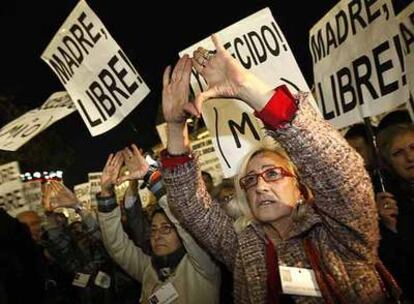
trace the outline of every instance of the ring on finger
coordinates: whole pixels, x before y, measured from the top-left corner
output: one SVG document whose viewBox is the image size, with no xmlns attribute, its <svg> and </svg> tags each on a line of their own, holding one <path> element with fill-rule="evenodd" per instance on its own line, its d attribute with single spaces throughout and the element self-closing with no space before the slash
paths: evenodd
<svg viewBox="0 0 414 304">
<path fill-rule="evenodd" d="M 217 51 L 213 51 L 209 50 L 208 52 L 207 50 L 203 57 L 207 59 L 208 60 L 209 60 L 215 56 L 216 52 Z"/>
<path fill-rule="evenodd" d="M 199 62 L 201 66 L 205 67 L 207 62 L 208 62 L 208 59 L 204 57 L 201 57 L 201 62 Z"/>
</svg>

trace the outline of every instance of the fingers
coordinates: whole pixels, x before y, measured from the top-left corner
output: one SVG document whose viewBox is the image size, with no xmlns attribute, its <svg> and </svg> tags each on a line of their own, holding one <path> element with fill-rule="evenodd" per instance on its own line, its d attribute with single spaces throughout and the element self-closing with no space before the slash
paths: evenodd
<svg viewBox="0 0 414 304">
<path fill-rule="evenodd" d="M 187 58 L 187 59 L 184 66 L 183 71 L 183 80 L 185 80 L 189 85 L 190 81 L 192 66 L 192 59 L 191 61 L 186 54 Z"/>
<path fill-rule="evenodd" d="M 118 178 L 116 183 L 118 184 L 116 185 L 119 185 L 126 181 L 127 181 L 131 178 L 130 177 L 129 175 L 126 175 L 122 176 Z"/>
<path fill-rule="evenodd" d="M 392 193 L 386 192 L 381 192 L 376 194 L 378 200 L 379 199 L 390 198 L 394 198 L 394 195 Z"/>
<path fill-rule="evenodd" d="M 122 154 L 122 155 L 125 161 L 127 161 L 133 157 L 134 156 L 132 151 L 129 147 L 125 147 L 124 149 L 119 152 Z"/>
<path fill-rule="evenodd" d="M 55 181 L 50 181 L 50 186 L 52 191 L 56 194 L 63 190 L 64 189 L 62 185 L 59 182 Z"/>
<path fill-rule="evenodd" d="M 197 73 L 201 74 L 202 71 L 204 67 L 193 57 L 191 60 L 192 62 L 193 67 L 194 67 L 197 72 Z"/>
<path fill-rule="evenodd" d="M 145 163 L 145 159 L 144 157 L 137 146 L 134 144 L 131 145 L 132 152 L 135 157 L 140 163 L 141 164 Z"/>
<path fill-rule="evenodd" d="M 165 70 L 164 69 L 163 80 L 163 85 L 164 87 L 169 85 L 170 81 L 171 66 L 169 66 L 171 65 L 167 66 Z"/>
<path fill-rule="evenodd" d="M 123 157 L 121 151 L 119 153 L 118 151 L 112 160 L 112 165 L 116 168 L 120 168 L 122 165 L 123 161 Z"/>
<path fill-rule="evenodd" d="M 180 58 L 173 70 L 171 78 L 171 82 L 179 81 L 181 79 L 184 68 L 188 59 L 188 55 L 187 54 Z"/>
<path fill-rule="evenodd" d="M 193 65 L 199 73 L 199 69 L 201 71 L 203 67 L 204 67 L 208 60 L 208 52 L 205 48 L 201 47 L 199 47 L 193 52 L 193 56 L 192 61 Z"/>
<path fill-rule="evenodd" d="M 199 114 L 198 117 L 201 115 L 202 107 L 203 103 L 208 99 L 216 97 L 216 95 L 213 89 L 209 89 L 209 90 L 199 93 L 196 97 L 194 103 L 194 105 L 197 110 Z"/>
<path fill-rule="evenodd" d="M 113 154 L 111 153 L 108 158 L 105 164 L 104 168 L 105 168 L 109 167 L 110 163 L 111 163 L 113 158 Z"/>
<path fill-rule="evenodd" d="M 221 52 L 225 51 L 225 50 L 221 43 L 220 42 L 217 34 L 213 34 L 212 36 L 211 34 L 211 38 L 214 45 L 217 51 L 217 52 Z"/>
<path fill-rule="evenodd" d="M 133 154 L 142 156 L 142 155 L 139 149 L 136 145 L 137 144 L 132 144 L 131 147 Z"/>
<path fill-rule="evenodd" d="M 199 112 L 195 105 L 196 104 L 192 102 L 188 102 L 190 103 L 185 104 L 183 108 L 185 112 L 190 114 L 191 115 L 196 117 L 200 117 L 201 113 L 202 112 Z"/>
</svg>

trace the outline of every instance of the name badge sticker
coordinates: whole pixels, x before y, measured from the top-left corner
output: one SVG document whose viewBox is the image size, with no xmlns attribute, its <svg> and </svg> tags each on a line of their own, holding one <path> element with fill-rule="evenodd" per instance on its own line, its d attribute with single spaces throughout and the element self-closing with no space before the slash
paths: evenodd
<svg viewBox="0 0 414 304">
<path fill-rule="evenodd" d="M 313 270 L 311 269 L 292 267 L 283 266 L 279 266 L 279 270 L 281 281 L 282 289 L 283 293 L 287 294 L 307 296 L 321 297 L 320 290 Z"/>
<path fill-rule="evenodd" d="M 148 302 L 151 304 L 169 304 L 171 303 L 178 298 L 178 294 L 172 283 L 168 283 L 164 285 L 154 293 L 148 298 Z"/>
</svg>

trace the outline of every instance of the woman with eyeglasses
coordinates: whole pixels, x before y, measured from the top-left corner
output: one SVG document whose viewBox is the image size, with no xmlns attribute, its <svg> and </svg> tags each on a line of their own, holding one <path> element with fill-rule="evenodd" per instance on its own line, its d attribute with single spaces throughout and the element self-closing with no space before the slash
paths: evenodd
<svg viewBox="0 0 414 304">
<path fill-rule="evenodd" d="M 151 254 L 145 254 L 142 249 L 134 244 L 122 229 L 120 209 L 115 198 L 114 186 L 126 180 L 137 179 L 151 179 L 159 173 L 149 170 L 149 166 L 136 146 L 132 145 L 131 149 L 127 148 L 109 157 L 102 173 L 101 182 L 101 193 L 97 195 L 98 203 L 98 216 L 104 244 L 110 256 L 130 275 L 142 284 L 140 303 L 166 303 L 189 304 L 195 303 L 202 304 L 219 303 L 220 269 L 210 257 L 180 225 L 171 213 L 168 206 L 165 195 L 159 198 L 158 203 L 159 207 L 151 214 L 150 229 L 150 240 Z M 157 177 L 157 184 L 151 184 L 152 189 L 155 194 L 161 194 L 162 181 Z M 120 169 L 125 162 L 130 175 L 119 177 Z"/>
<path fill-rule="evenodd" d="M 179 60 L 171 74 L 169 66 L 164 72 L 163 91 L 163 113 L 168 126 L 168 147 L 162 154 L 163 175 L 171 208 L 184 226 L 219 260 L 225 263 L 234 274 L 234 303 L 385 303 L 399 296 L 399 289 L 390 275 L 378 260 L 377 251 L 379 237 L 376 208 L 371 184 L 361 158 L 332 127 L 321 119 L 309 102 L 307 94 L 301 93 L 294 96 L 283 86 L 274 89 L 240 65 L 213 35 L 214 52 L 199 48 L 193 54 L 193 59 L 186 55 Z M 268 134 L 281 144 L 284 149 L 259 149 L 249 154 L 241 168 L 235 182 L 238 199 L 249 224 L 239 233 L 235 231 L 232 221 L 206 191 L 202 182 L 196 156 L 190 152 L 185 120 L 188 113 L 200 116 L 202 104 L 206 99 L 217 98 L 238 98 L 253 108 L 256 116 L 264 122 Z M 189 81 L 192 67 L 206 80 L 208 87 L 196 96 L 193 103 L 188 100 Z"/>
</svg>

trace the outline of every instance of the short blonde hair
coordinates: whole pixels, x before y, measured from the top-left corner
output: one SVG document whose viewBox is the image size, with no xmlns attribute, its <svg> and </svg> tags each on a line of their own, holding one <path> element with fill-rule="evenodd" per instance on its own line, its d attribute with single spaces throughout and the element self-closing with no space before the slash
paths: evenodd
<svg viewBox="0 0 414 304">
<path fill-rule="evenodd" d="M 240 220 L 244 225 L 244 227 L 236 229 L 242 231 L 254 218 L 251 212 L 248 200 L 246 194 L 245 190 L 241 188 L 239 180 L 247 174 L 247 167 L 251 159 L 260 154 L 271 153 L 279 156 L 286 161 L 288 171 L 298 177 L 298 172 L 296 165 L 292 161 L 286 152 L 282 147 L 278 146 L 274 147 L 269 147 L 265 146 L 263 147 L 259 147 L 253 150 L 248 154 L 245 157 L 240 166 L 239 170 L 239 174 L 236 175 L 234 179 L 234 183 L 236 191 L 236 195 L 239 207 L 243 214 Z M 298 183 L 298 187 L 301 191 L 299 181 Z"/>
<path fill-rule="evenodd" d="M 389 126 L 381 131 L 380 132 L 377 137 L 377 143 L 380 154 L 385 163 L 392 168 L 391 148 L 394 143 L 395 139 L 408 133 L 414 133 L 414 124 L 402 123 L 401 124 L 397 124 Z"/>
</svg>

